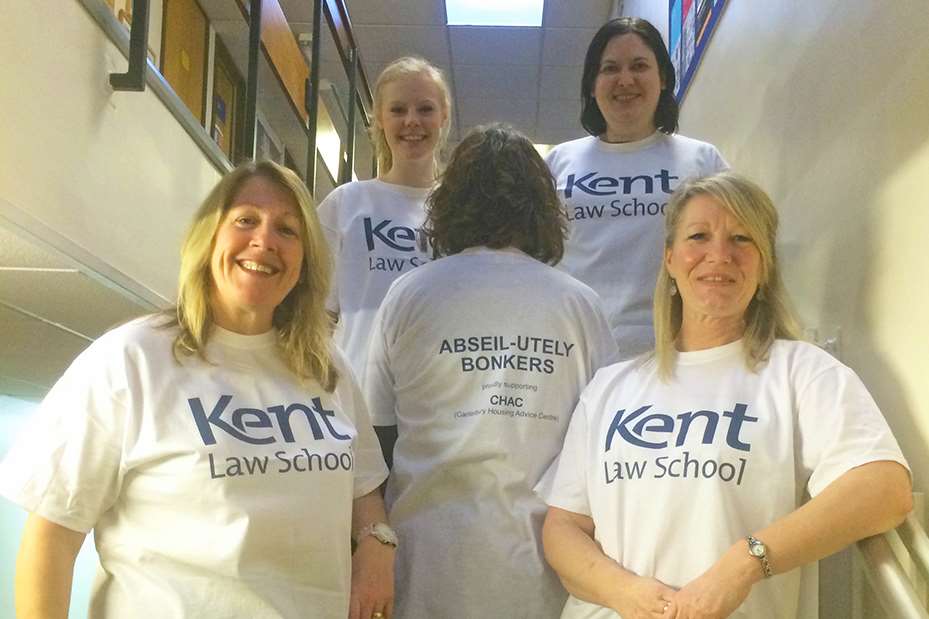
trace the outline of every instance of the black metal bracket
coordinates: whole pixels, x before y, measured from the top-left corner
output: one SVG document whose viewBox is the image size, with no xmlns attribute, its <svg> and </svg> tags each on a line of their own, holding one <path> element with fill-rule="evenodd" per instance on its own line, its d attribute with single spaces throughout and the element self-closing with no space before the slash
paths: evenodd
<svg viewBox="0 0 929 619">
<path fill-rule="evenodd" d="M 307 132 L 307 161 L 305 182 L 315 199 L 316 194 L 317 140 L 320 78 L 321 25 L 323 14 L 322 0 L 314 0 L 311 50 L 310 75 L 306 83 L 305 106 L 308 115 Z"/>
<path fill-rule="evenodd" d="M 148 33 L 150 8 L 149 0 L 134 0 L 132 4 L 132 20 L 130 34 L 129 67 L 127 73 L 110 73 L 109 81 L 114 90 L 125 91 L 144 91 L 147 68 Z"/>
</svg>

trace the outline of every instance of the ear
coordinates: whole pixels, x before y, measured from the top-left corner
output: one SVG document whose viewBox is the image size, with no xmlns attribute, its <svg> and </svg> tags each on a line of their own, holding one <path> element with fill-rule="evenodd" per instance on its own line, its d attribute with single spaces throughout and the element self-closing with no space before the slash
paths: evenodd
<svg viewBox="0 0 929 619">
<path fill-rule="evenodd" d="M 671 273 L 671 268 L 672 248 L 666 247 L 664 250 L 664 261 L 665 267 L 669 274 Z"/>
</svg>

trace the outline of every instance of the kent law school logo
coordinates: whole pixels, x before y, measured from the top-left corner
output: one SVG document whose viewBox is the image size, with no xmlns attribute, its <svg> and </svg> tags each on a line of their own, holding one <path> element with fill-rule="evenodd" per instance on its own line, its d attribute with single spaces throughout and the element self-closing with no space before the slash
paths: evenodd
<svg viewBox="0 0 929 619">
<path fill-rule="evenodd" d="M 385 256 L 368 255 L 369 271 L 386 271 L 399 272 L 408 267 L 412 268 L 424 264 L 428 261 L 423 256 L 413 255 L 404 258 L 393 255 L 397 252 L 412 253 L 418 251 L 425 254 L 429 246 L 423 230 L 396 224 L 390 219 L 385 219 L 377 222 L 370 217 L 364 217 L 363 222 L 365 243 L 369 254 L 386 249 L 389 255 Z"/>
</svg>

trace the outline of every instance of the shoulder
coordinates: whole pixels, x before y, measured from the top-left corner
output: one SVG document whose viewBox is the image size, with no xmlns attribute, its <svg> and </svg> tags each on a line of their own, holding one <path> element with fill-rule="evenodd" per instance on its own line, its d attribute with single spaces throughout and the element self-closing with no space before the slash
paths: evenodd
<svg viewBox="0 0 929 619">
<path fill-rule="evenodd" d="M 666 136 L 664 141 L 672 151 L 680 153 L 688 158 L 696 161 L 701 168 L 703 173 L 711 173 L 723 170 L 729 167 L 718 150 L 713 144 L 678 134 L 672 134 Z"/>
<path fill-rule="evenodd" d="M 375 179 L 369 179 L 369 180 L 349 182 L 336 187 L 326 196 L 318 206 L 318 210 L 321 212 L 337 208 L 344 202 L 352 202 L 362 198 L 367 195 L 378 193 L 380 189 L 380 183 Z"/>
<path fill-rule="evenodd" d="M 170 326 L 170 318 L 163 314 L 152 314 L 137 318 L 114 328 L 100 336 L 88 349 L 93 354 L 109 355 L 119 352 L 126 354 L 132 354 L 137 351 L 153 350 L 167 348 L 169 351 L 177 332 L 176 327 Z"/>
<path fill-rule="evenodd" d="M 597 138 L 592 136 L 585 136 L 580 138 L 559 144 L 553 148 L 545 157 L 546 162 L 552 167 L 565 160 L 596 151 L 596 144 Z"/>
<path fill-rule="evenodd" d="M 844 383 L 849 380 L 860 382 L 853 370 L 816 345 L 802 341 L 778 339 L 772 345 L 767 363 L 762 371 L 781 373 L 799 393 L 810 385 L 837 380 Z"/>
</svg>

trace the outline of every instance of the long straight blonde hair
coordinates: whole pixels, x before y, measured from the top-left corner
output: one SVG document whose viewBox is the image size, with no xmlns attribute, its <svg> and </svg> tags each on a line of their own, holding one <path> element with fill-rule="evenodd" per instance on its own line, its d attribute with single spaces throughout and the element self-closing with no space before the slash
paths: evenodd
<svg viewBox="0 0 929 619">
<path fill-rule="evenodd" d="M 210 264 L 216 234 L 223 217 L 243 185 L 252 178 L 261 177 L 274 183 L 293 196 L 302 225 L 303 262 L 298 282 L 273 313 L 272 323 L 277 332 L 280 350 L 285 362 L 299 378 L 316 380 L 328 391 L 334 390 L 338 377 L 330 352 L 332 322 L 325 309 L 325 300 L 330 289 L 331 273 L 331 258 L 310 194 L 301 180 L 294 172 L 273 162 L 245 162 L 224 177 L 209 194 L 196 213 L 182 245 L 178 299 L 171 321 L 180 331 L 174 342 L 174 354 L 177 359 L 195 354 L 206 360 L 205 349 L 214 322 L 210 299 L 213 285 Z"/>
<path fill-rule="evenodd" d="M 393 166 L 393 157 L 379 118 L 384 95 L 383 90 L 387 84 L 401 78 L 416 75 L 423 75 L 432 81 L 440 91 L 442 105 L 447 116 L 447 120 L 440 133 L 434 153 L 434 168 L 437 176 L 439 172 L 441 152 L 445 145 L 449 131 L 451 115 L 451 100 L 450 89 L 442 71 L 423 58 L 412 56 L 405 56 L 395 60 L 385 67 L 376 80 L 373 95 L 374 114 L 369 132 L 375 149 L 380 175 L 388 172 Z"/>
<path fill-rule="evenodd" d="M 682 213 L 692 198 L 699 195 L 710 196 L 727 210 L 749 233 L 760 254 L 761 261 L 758 288 L 745 313 L 745 329 L 743 335 L 746 366 L 753 371 L 768 358 L 769 351 L 775 339 L 799 339 L 800 329 L 781 278 L 775 247 L 778 224 L 778 214 L 770 198 L 757 184 L 740 175 L 730 171 L 684 182 L 674 192 L 666 208 L 664 245 L 666 252 L 673 245 Z M 667 381 L 673 376 L 677 354 L 675 342 L 681 328 L 683 312 L 682 298 L 679 293 L 671 295 L 672 281 L 663 255 L 654 294 L 653 315 L 656 342 L 655 357 L 660 377 Z"/>
</svg>

